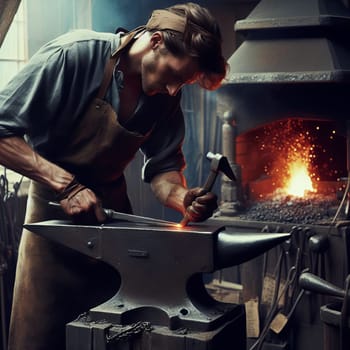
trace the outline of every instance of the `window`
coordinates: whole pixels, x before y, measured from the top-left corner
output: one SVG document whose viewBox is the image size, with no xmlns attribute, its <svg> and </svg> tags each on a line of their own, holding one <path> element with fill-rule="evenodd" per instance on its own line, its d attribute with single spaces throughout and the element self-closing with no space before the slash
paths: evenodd
<svg viewBox="0 0 350 350">
<path fill-rule="evenodd" d="M 21 0 L 21 2 L 3 43 L 0 48 L 0 91 L 8 82 L 28 61 L 30 56 L 38 50 L 40 46 L 57 36 L 69 30 L 76 28 L 91 28 L 91 0 L 71 0 L 49 1 L 41 1 Z M 6 176 L 10 184 L 14 183 L 21 176 L 6 169 Z M 4 174 L 4 168 L 0 166 L 0 175 Z"/>
<path fill-rule="evenodd" d="M 20 5 L 3 42 L 0 48 L 0 89 L 5 86 L 10 79 L 21 69 L 28 59 L 27 31 L 26 0 L 22 0 Z M 21 178 L 21 176 L 9 170 L 7 170 L 0 166 L 0 174 L 5 175 L 11 186 Z"/>
<path fill-rule="evenodd" d="M 22 0 L 20 5 L 5 38 L 4 42 L 0 48 L 0 89 L 17 73 L 28 60 L 27 29 L 26 0 Z"/>
</svg>

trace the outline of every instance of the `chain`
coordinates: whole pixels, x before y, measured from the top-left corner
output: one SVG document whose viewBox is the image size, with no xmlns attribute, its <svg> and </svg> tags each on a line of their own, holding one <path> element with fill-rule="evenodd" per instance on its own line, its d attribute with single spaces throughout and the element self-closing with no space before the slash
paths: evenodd
<svg viewBox="0 0 350 350">
<path fill-rule="evenodd" d="M 113 327 L 109 329 L 109 331 L 113 331 L 114 334 L 110 335 L 111 334 L 106 334 L 106 338 L 107 344 L 114 343 L 119 342 L 117 341 L 128 340 L 134 338 L 142 333 L 146 331 L 148 332 L 152 330 L 152 325 L 148 322 L 141 322 L 141 321 L 130 325 L 119 327 L 118 328 L 114 326 Z"/>
</svg>

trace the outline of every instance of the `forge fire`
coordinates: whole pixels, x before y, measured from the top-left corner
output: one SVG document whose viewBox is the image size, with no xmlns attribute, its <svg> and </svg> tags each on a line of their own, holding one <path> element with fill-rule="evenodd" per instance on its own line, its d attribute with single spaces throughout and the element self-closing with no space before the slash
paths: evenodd
<svg viewBox="0 0 350 350">
<path fill-rule="evenodd" d="M 346 166 L 346 139 L 334 122 L 309 120 L 298 118 L 291 118 L 281 121 L 277 121 L 239 136 L 237 140 L 237 160 L 242 166 L 242 181 L 248 204 L 248 209 L 244 216 L 251 220 L 257 220 L 287 222 L 294 222 L 306 224 L 317 223 L 326 224 L 333 220 L 345 189 L 347 173 Z"/>
</svg>

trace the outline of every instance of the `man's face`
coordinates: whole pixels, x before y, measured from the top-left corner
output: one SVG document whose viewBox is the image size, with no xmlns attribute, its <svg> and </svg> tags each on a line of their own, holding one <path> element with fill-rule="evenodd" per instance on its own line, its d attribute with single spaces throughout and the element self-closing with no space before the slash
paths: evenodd
<svg viewBox="0 0 350 350">
<path fill-rule="evenodd" d="M 177 57 L 170 53 L 165 47 L 163 42 L 161 42 L 153 48 L 148 53 L 143 56 L 141 65 L 142 85 L 143 90 L 146 95 L 154 95 L 158 93 L 168 94 L 172 96 L 176 95 L 183 85 L 194 83 L 198 75 L 198 65 L 195 59 L 189 56 Z"/>
</svg>

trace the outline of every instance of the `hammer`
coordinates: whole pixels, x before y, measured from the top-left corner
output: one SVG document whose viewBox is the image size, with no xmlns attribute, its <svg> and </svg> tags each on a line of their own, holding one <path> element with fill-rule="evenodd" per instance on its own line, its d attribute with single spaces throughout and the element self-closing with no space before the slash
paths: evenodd
<svg viewBox="0 0 350 350">
<path fill-rule="evenodd" d="M 218 153 L 214 154 L 211 152 L 207 152 L 206 158 L 211 161 L 210 172 L 206 181 L 203 187 L 204 193 L 210 192 L 214 184 L 219 172 L 221 172 L 234 182 L 236 178 L 228 161 L 226 157 Z M 189 217 L 186 213 L 184 217 L 180 222 L 180 226 L 183 227 L 187 225 L 189 221 Z"/>
</svg>

